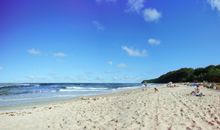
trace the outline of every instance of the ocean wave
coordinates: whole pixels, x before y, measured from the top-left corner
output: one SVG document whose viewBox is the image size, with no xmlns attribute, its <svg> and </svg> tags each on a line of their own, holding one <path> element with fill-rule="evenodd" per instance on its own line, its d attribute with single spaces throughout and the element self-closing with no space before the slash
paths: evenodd
<svg viewBox="0 0 220 130">
<path fill-rule="evenodd" d="M 63 92 L 89 92 L 102 91 L 99 89 L 61 89 L 58 91 Z"/>
<path fill-rule="evenodd" d="M 34 84 L 20 83 L 16 84 L 12 83 L 8 84 L 0 84 L 0 89 L 5 88 L 12 88 L 25 87 L 37 86 L 41 86 L 38 84 Z"/>
<path fill-rule="evenodd" d="M 66 86 L 65 89 L 85 89 L 83 87 L 75 86 Z"/>
<path fill-rule="evenodd" d="M 18 86 L 30 86 L 32 84 L 23 83 L 22 84 L 18 84 Z"/>
<path fill-rule="evenodd" d="M 7 83 L 0 83 L 0 107 L 9 105 L 25 103 L 38 101 L 42 101 L 51 99 L 56 100 L 63 98 L 75 97 L 89 95 L 96 95 L 100 94 L 116 92 L 122 90 L 130 89 L 134 89 L 140 87 L 139 84 L 125 84 L 99 83 L 57 83 Z"/>
<path fill-rule="evenodd" d="M 103 87 L 86 87 L 72 86 L 68 86 L 64 88 L 67 89 L 71 89 L 82 90 L 86 89 L 87 90 L 106 90 L 109 88 Z"/>
<path fill-rule="evenodd" d="M 40 87 L 42 85 L 38 84 L 34 84 L 35 87 Z"/>
<path fill-rule="evenodd" d="M 58 90 L 61 92 L 95 92 L 100 91 L 98 92 L 105 91 L 118 91 L 123 90 L 134 89 L 142 87 L 140 86 L 135 86 L 121 87 L 115 88 L 99 87 L 86 87 L 72 86 L 68 86 L 66 87 Z"/>
<path fill-rule="evenodd" d="M 114 89 L 113 90 L 113 91 L 122 90 L 135 89 L 142 87 L 140 86 L 133 86 L 131 87 L 121 87 Z"/>
</svg>

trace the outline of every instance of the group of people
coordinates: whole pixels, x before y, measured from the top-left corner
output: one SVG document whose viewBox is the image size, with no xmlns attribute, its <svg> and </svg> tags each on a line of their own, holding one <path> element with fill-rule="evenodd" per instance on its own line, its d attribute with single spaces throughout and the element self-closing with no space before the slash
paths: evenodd
<svg viewBox="0 0 220 130">
<path fill-rule="evenodd" d="M 208 88 L 216 90 L 217 88 L 217 84 L 215 83 L 210 83 L 204 82 L 203 85 L 204 86 L 207 88 Z"/>
<path fill-rule="evenodd" d="M 172 88 L 173 87 L 177 87 L 177 85 L 172 83 L 173 82 L 169 82 L 167 85 L 167 87 L 171 87 Z"/>
<path fill-rule="evenodd" d="M 201 90 L 203 86 L 204 85 L 197 84 L 195 90 L 190 93 L 190 95 L 195 96 L 205 96 L 201 91 Z M 171 82 L 170 81 L 167 85 L 167 87 L 177 87 L 177 85 L 176 85 Z M 147 82 L 145 82 L 142 84 L 144 88 L 143 90 L 145 90 L 147 87 Z M 160 91 L 156 88 L 154 88 L 155 93 L 156 92 L 158 92 Z"/>
<path fill-rule="evenodd" d="M 147 82 L 145 82 L 141 85 L 143 85 L 143 89 L 144 91 L 147 87 Z M 160 91 L 156 88 L 154 88 L 154 91 L 155 93 L 158 92 Z"/>
<path fill-rule="evenodd" d="M 204 86 L 198 85 L 197 84 L 195 90 L 190 93 L 192 96 L 205 96 L 201 91 L 200 89 Z"/>
</svg>

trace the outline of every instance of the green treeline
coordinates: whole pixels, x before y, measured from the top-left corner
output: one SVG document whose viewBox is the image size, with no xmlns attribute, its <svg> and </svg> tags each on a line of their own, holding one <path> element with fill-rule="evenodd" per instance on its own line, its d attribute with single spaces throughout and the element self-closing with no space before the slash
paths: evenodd
<svg viewBox="0 0 220 130">
<path fill-rule="evenodd" d="M 148 81 L 146 82 L 153 83 L 162 83 L 175 82 L 173 83 L 182 82 L 201 82 L 205 81 L 210 82 L 220 82 L 220 65 L 211 65 L 204 68 L 195 68 L 197 69 L 189 68 L 182 68 L 178 70 L 169 72 L 159 77 L 159 78 L 147 80 L 145 80 L 141 83 Z"/>
</svg>

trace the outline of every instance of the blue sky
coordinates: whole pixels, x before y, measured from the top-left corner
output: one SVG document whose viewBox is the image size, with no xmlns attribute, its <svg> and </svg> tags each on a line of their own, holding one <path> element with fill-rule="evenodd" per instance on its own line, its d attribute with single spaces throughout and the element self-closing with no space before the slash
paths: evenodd
<svg viewBox="0 0 220 130">
<path fill-rule="evenodd" d="M 219 54 L 220 44 L 220 0 L 186 0 L 182 1 L 172 0 L 168 1 L 158 0 L 76 0 L 68 0 L 64 1 L 60 0 L 19 0 L 1 0 L 0 9 L 0 82 L 140 82 L 144 79 L 155 78 L 166 72 L 183 67 L 203 67 L 212 64 L 220 64 Z"/>
</svg>

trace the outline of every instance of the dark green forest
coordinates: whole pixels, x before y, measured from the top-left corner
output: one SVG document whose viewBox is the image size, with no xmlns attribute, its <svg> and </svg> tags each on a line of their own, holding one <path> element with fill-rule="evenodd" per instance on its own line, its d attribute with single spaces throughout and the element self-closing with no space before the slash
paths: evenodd
<svg viewBox="0 0 220 130">
<path fill-rule="evenodd" d="M 211 65 L 204 68 L 195 68 L 197 69 L 189 68 L 182 68 L 178 70 L 172 71 L 169 72 L 155 79 L 145 80 L 141 83 L 145 82 L 152 83 L 165 83 L 172 82 L 176 83 L 181 82 L 202 82 L 204 81 L 209 82 L 213 82 L 220 83 L 220 65 Z"/>
</svg>

